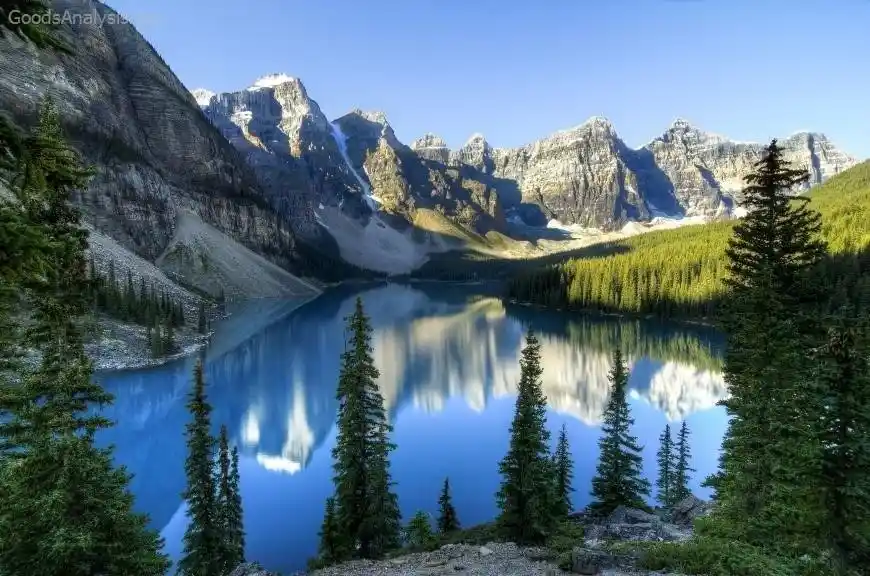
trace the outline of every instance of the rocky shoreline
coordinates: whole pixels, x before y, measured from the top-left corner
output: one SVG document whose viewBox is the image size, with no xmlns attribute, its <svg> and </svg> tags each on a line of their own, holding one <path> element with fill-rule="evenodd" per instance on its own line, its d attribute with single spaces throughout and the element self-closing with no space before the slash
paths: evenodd
<svg viewBox="0 0 870 576">
<path fill-rule="evenodd" d="M 93 361 L 95 370 L 100 371 L 130 370 L 158 366 L 191 355 L 207 345 L 212 333 L 202 334 L 188 327 L 177 329 L 175 333 L 175 340 L 179 347 L 179 352 L 157 358 L 152 357 L 149 347 L 146 328 L 140 325 L 125 323 L 105 316 L 98 319 L 99 336 L 85 345 L 86 352 Z"/>
<path fill-rule="evenodd" d="M 591 519 L 583 513 L 573 514 L 570 520 L 583 526 L 585 536 L 568 551 L 558 551 L 543 547 L 522 547 L 510 542 L 491 542 L 481 545 L 467 543 L 447 544 L 433 551 L 406 554 L 383 560 L 357 560 L 309 572 L 298 572 L 292 576 L 444 576 L 451 574 L 470 576 L 555 576 L 565 574 L 612 576 L 683 576 L 676 573 L 666 573 L 637 569 L 637 562 L 641 555 L 627 543 L 682 541 L 692 538 L 694 519 L 709 513 L 712 504 L 690 495 L 671 509 L 652 513 L 620 506 L 604 520 Z M 280 576 L 262 568 L 255 563 L 247 563 L 236 568 L 229 576 Z"/>
</svg>

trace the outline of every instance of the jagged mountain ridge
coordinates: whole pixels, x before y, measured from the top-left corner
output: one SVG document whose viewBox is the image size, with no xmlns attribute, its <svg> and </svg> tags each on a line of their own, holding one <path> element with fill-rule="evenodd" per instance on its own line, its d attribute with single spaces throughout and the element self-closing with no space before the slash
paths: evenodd
<svg viewBox="0 0 870 576">
<path fill-rule="evenodd" d="M 356 110 L 335 120 L 345 135 L 352 168 L 364 177 L 387 211 L 410 216 L 420 203 L 429 200 L 463 224 L 472 226 L 478 233 L 493 229 L 504 232 L 504 211 L 519 208 L 520 215 L 538 225 L 554 218 L 562 223 L 614 230 L 629 220 L 647 220 L 657 215 L 720 217 L 738 215 L 739 191 L 752 163 L 760 157 L 763 144 L 737 142 L 702 130 L 679 118 L 664 133 L 639 149 L 628 148 L 607 118 L 594 117 L 576 127 L 559 132 L 519 148 L 494 148 L 479 134 L 475 134 L 460 148 L 452 151 L 439 136 L 429 133 L 406 146 L 398 141 L 384 114 Z M 810 171 L 809 187 L 855 164 L 857 160 L 838 150 L 822 133 L 802 132 L 781 140 L 787 159 Z M 308 100 L 321 131 L 319 139 L 295 131 L 297 154 L 316 158 L 315 150 L 328 135 L 326 118 L 312 100 Z M 446 174 L 479 189 L 474 201 L 453 211 L 446 207 L 455 195 L 441 180 Z M 492 219 L 483 226 L 473 218 L 473 210 L 483 208 Z M 216 118 L 213 100 L 204 106 L 210 118 Z"/>
<path fill-rule="evenodd" d="M 246 90 L 221 94 L 197 89 L 191 95 L 149 43 L 128 23 L 99 27 L 89 19 L 74 20 L 59 31 L 76 52 L 72 57 L 40 52 L 13 36 L 0 40 L 0 104 L 20 126 L 32 125 L 40 99 L 50 94 L 61 109 L 62 124 L 85 160 L 97 168 L 97 175 L 76 200 L 93 226 L 148 262 L 170 262 L 175 271 L 198 270 L 189 280 L 210 291 L 224 281 L 209 277 L 208 255 L 184 245 L 171 256 L 182 215 L 192 212 L 207 226 L 290 272 L 310 272 L 312 257 L 339 255 L 360 267 L 401 274 L 422 265 L 432 252 L 485 247 L 490 255 L 516 257 L 540 255 L 540 250 L 512 224 L 516 215 L 537 226 L 556 221 L 613 230 L 629 220 L 644 220 L 659 214 L 713 216 L 734 213 L 734 187 L 761 147 L 733 143 L 678 124 L 642 149 L 630 150 L 606 120 L 599 118 L 517 149 L 493 148 L 478 134 L 457 150 L 450 150 L 440 138 L 429 136 L 406 145 L 398 140 L 384 113 L 355 110 L 330 122 L 299 80 L 282 74 L 268 75 Z M 794 157 L 813 171 L 813 181 L 819 181 L 854 162 L 818 134 L 808 133 L 786 140 Z M 53 9 L 110 14 L 113 10 L 94 0 L 53 0 Z M 218 238 L 205 228 L 196 237 Z"/>
</svg>

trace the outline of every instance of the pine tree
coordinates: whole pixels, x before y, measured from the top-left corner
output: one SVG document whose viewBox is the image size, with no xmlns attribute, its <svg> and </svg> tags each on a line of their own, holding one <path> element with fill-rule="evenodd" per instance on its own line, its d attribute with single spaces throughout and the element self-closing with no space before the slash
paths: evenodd
<svg viewBox="0 0 870 576">
<path fill-rule="evenodd" d="M 216 516 L 216 495 L 214 483 L 214 468 L 212 455 L 214 440 L 210 433 L 210 418 L 211 408 L 206 398 L 202 363 L 199 359 L 194 369 L 194 385 L 188 396 L 187 407 L 193 419 L 186 425 L 186 433 L 188 453 L 185 463 L 187 486 L 182 496 L 187 503 L 187 514 L 189 521 L 184 537 L 184 555 L 179 563 L 179 573 L 185 576 L 219 576 L 221 572 L 219 539 L 221 535 Z"/>
<path fill-rule="evenodd" d="M 362 300 L 357 298 L 355 312 L 348 319 L 348 328 L 351 334 L 350 346 L 343 354 L 337 394 L 339 408 L 337 420 L 338 434 L 333 454 L 334 464 L 335 502 L 342 534 L 341 549 L 364 558 L 378 557 L 390 549 L 400 545 L 401 533 L 400 513 L 390 477 L 388 455 L 395 448 L 387 438 L 392 429 L 387 420 L 382 396 L 377 384 L 379 373 L 373 362 L 370 342 L 372 329 L 363 309 Z"/>
<path fill-rule="evenodd" d="M 657 499 L 661 507 L 668 508 L 674 504 L 674 472 L 675 464 L 673 454 L 673 443 L 671 435 L 670 427 L 667 423 L 664 430 L 659 438 L 660 444 L 657 454 L 658 473 L 657 486 L 658 490 L 657 495 Z"/>
<path fill-rule="evenodd" d="M 326 499 L 325 516 L 319 533 L 320 541 L 318 555 L 319 559 L 327 565 L 335 564 L 347 555 L 342 549 L 342 543 L 341 528 L 338 523 L 338 514 L 335 508 L 335 499 L 331 497 Z"/>
<path fill-rule="evenodd" d="M 207 330 L 207 319 L 205 307 L 205 302 L 201 301 L 199 306 L 198 313 L 198 322 L 197 324 L 199 334 L 205 334 Z"/>
<path fill-rule="evenodd" d="M 413 550 L 424 550 L 431 546 L 435 540 L 432 530 L 428 514 L 422 511 L 417 511 L 410 521 L 405 530 L 405 543 Z"/>
<path fill-rule="evenodd" d="M 634 422 L 630 415 L 630 410 L 627 400 L 627 389 L 628 375 L 620 350 L 614 352 L 612 369 L 609 375 L 612 390 L 603 417 L 602 436 L 599 442 L 599 459 L 595 476 L 592 481 L 592 495 L 594 500 L 588 507 L 594 514 L 607 515 L 620 505 L 633 508 L 647 509 L 645 497 L 649 496 L 650 488 L 649 482 L 642 477 L 642 448 L 638 444 L 636 438 L 630 434 L 630 429 Z"/>
<path fill-rule="evenodd" d="M 230 468 L 231 464 L 228 440 L 228 432 L 226 426 L 222 425 L 219 432 L 217 477 L 215 482 L 217 487 L 217 492 L 215 506 L 215 521 L 216 529 L 219 535 L 217 539 L 217 553 L 221 574 L 226 574 L 233 570 L 236 566 L 231 545 L 229 516 L 232 503 L 232 496 L 230 482 Z"/>
<path fill-rule="evenodd" d="M 573 466 L 567 434 L 567 428 L 564 423 L 560 431 L 556 449 L 553 456 L 553 462 L 555 489 L 554 514 L 558 519 L 563 520 L 572 512 L 571 492 L 573 492 Z"/>
<path fill-rule="evenodd" d="M 177 348 L 174 335 L 173 325 L 170 318 L 167 316 L 164 321 L 164 325 L 162 334 L 163 338 L 162 346 L 163 354 L 171 354 L 175 352 Z"/>
<path fill-rule="evenodd" d="M 69 203 L 69 193 L 84 186 L 90 173 L 63 139 L 57 113 L 50 101 L 45 101 L 36 130 L 23 141 L 13 181 L 18 225 L 41 252 L 37 269 L 20 268 L 2 279 L 4 286 L 11 280 L 28 305 L 31 321 L 20 343 L 41 353 L 39 365 L 33 369 L 18 368 L 18 382 L 0 387 L 0 554 L 3 573 L 83 576 L 102 573 L 164 574 L 169 564 L 160 551 L 160 538 L 147 528 L 147 518 L 132 511 L 132 497 L 127 490 L 129 476 L 121 469 L 112 468 L 111 449 L 98 449 L 92 444 L 95 432 L 112 424 L 94 410 L 111 402 L 113 397 L 91 379 L 93 366 L 85 354 L 81 324 L 91 305 L 91 284 L 87 270 L 87 232 L 81 228 L 79 213 Z"/>
<path fill-rule="evenodd" d="M 438 532 L 441 535 L 445 535 L 460 529 L 460 523 L 455 509 L 452 503 L 449 482 L 449 478 L 445 478 L 442 490 L 438 501 L 439 505 Z"/>
<path fill-rule="evenodd" d="M 829 403 L 823 413 L 823 438 L 825 449 L 821 478 L 817 486 L 824 496 L 826 516 L 825 523 L 830 542 L 822 543 L 832 549 L 840 573 L 845 574 L 847 567 L 870 566 L 870 469 L 870 377 L 865 340 L 862 344 L 852 310 L 846 309 L 834 327 L 829 330 L 827 343 L 819 350 L 817 374 L 824 389 L 829 391 Z"/>
<path fill-rule="evenodd" d="M 691 452 L 688 440 L 689 434 L 687 423 L 683 420 L 678 436 L 676 444 L 672 446 L 672 461 L 674 462 L 671 488 L 672 492 L 671 496 L 672 498 L 671 505 L 676 504 L 691 494 L 688 484 L 690 477 L 689 473 L 696 471 L 690 465 Z"/>
<path fill-rule="evenodd" d="M 722 320 L 728 336 L 724 374 L 730 396 L 722 402 L 730 417 L 720 456 L 720 470 L 716 478 L 717 513 L 733 537 L 764 546 L 774 545 L 791 553 L 803 548 L 822 530 L 819 505 L 814 486 L 822 455 L 817 428 L 811 425 L 822 411 L 825 399 L 811 380 L 810 351 L 815 344 L 815 324 L 808 313 L 819 297 L 817 287 L 808 281 L 808 273 L 820 262 L 826 248 L 819 239 L 819 215 L 806 207 L 807 198 L 793 198 L 791 189 L 808 178 L 806 171 L 793 169 L 782 159 L 782 151 L 773 140 L 749 176 L 743 192 L 748 213 L 736 226 L 726 252 L 729 264 L 726 284 L 731 290 Z M 771 543 L 771 533 L 777 533 L 776 542 Z"/>
<path fill-rule="evenodd" d="M 164 576 L 170 567 L 169 559 L 161 553 L 163 542 L 157 533 L 147 528 L 148 517 L 133 511 L 133 496 L 128 489 L 130 477 L 123 468 L 114 468 L 111 449 L 97 449 L 88 437 L 66 434 L 57 438 L 40 440 L 25 457 L 0 464 L 0 564 L 3 574 L 37 576 L 92 576 L 96 574 L 132 574 L 144 576 Z"/>
<path fill-rule="evenodd" d="M 243 511 L 240 487 L 239 461 L 238 448 L 234 446 L 231 453 L 231 457 L 228 510 L 226 515 L 228 539 L 230 544 L 230 557 L 232 564 L 236 566 L 245 562 L 245 537 Z"/>
<path fill-rule="evenodd" d="M 153 329 L 150 333 L 150 346 L 152 357 L 157 358 L 163 356 L 165 352 L 164 345 L 164 338 L 161 329 L 161 327 L 157 319 L 155 318 Z"/>
<path fill-rule="evenodd" d="M 216 301 L 217 303 L 218 310 L 220 314 L 225 314 L 226 310 L 226 299 L 224 290 L 221 287 Z"/>
<path fill-rule="evenodd" d="M 497 500 L 500 512 L 497 522 L 504 535 L 512 541 L 523 544 L 541 543 L 553 527 L 554 521 L 551 496 L 553 491 L 552 470 L 548 448 L 549 432 L 546 428 L 546 402 L 541 385 L 540 346 L 530 328 L 527 334 L 525 347 L 520 361 L 521 373 L 513 420 L 510 430 L 510 442 L 508 452 L 498 466 L 502 478 Z"/>
<path fill-rule="evenodd" d="M 123 299 L 123 316 L 125 320 L 133 320 L 136 310 L 136 300 L 131 270 L 127 272 L 127 276 Z"/>
</svg>

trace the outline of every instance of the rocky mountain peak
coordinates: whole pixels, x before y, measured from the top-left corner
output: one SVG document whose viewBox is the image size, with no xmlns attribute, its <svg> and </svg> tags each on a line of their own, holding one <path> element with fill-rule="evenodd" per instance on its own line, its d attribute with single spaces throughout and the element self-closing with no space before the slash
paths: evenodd
<svg viewBox="0 0 870 576">
<path fill-rule="evenodd" d="M 411 143 L 410 148 L 420 157 L 428 160 L 437 161 L 446 164 L 448 163 L 451 151 L 444 140 L 440 137 L 432 133 L 427 133 L 415 140 Z"/>
<path fill-rule="evenodd" d="M 677 117 L 671 124 L 668 131 L 679 131 L 683 132 L 693 130 L 694 128 L 692 124 L 687 120 L 683 118 Z"/>
<path fill-rule="evenodd" d="M 283 73 L 271 73 L 273 74 L 268 74 L 257 79 L 248 90 L 258 90 L 264 88 L 273 88 L 285 83 L 299 83 L 299 81 L 293 77 Z"/>
<path fill-rule="evenodd" d="M 426 133 L 421 137 L 414 140 L 410 146 L 415 151 L 427 148 L 448 148 L 446 142 L 438 135 L 431 133 Z"/>
<path fill-rule="evenodd" d="M 492 149 L 482 134 L 478 133 L 474 133 L 459 150 L 449 153 L 449 162 L 452 164 L 465 164 L 473 167 L 487 174 L 491 174 L 493 169 L 491 154 Z"/>
</svg>

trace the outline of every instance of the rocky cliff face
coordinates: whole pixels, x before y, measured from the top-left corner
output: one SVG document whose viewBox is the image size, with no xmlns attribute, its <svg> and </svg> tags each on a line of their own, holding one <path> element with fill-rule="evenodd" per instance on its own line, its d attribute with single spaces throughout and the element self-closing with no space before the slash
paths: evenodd
<svg viewBox="0 0 870 576">
<path fill-rule="evenodd" d="M 552 219 L 585 227 L 614 229 L 631 220 L 646 220 L 657 215 L 723 217 L 739 214 L 740 193 L 744 177 L 760 157 L 764 144 L 735 142 L 703 131 L 679 119 L 661 136 L 640 149 L 629 149 L 607 119 L 595 117 L 580 125 L 519 148 L 492 148 L 481 135 L 475 135 L 459 150 L 451 151 L 441 138 L 430 133 L 412 143 L 412 147 L 421 158 L 455 167 L 469 166 L 493 178 L 496 190 L 506 208 L 515 209 L 529 223 L 541 224 Z M 836 149 L 823 134 L 800 133 L 779 141 L 786 151 L 786 159 L 809 170 L 810 178 L 807 188 L 855 164 L 856 160 Z"/>
<path fill-rule="evenodd" d="M 201 88 L 193 91 L 208 118 L 248 160 L 274 197 L 284 198 L 293 194 L 293 201 L 286 200 L 289 212 L 297 216 L 295 221 L 313 222 L 317 213 L 327 207 L 337 207 L 348 217 L 364 221 L 373 210 L 398 216 L 406 223 L 414 220 L 417 209 L 422 207 L 436 209 L 454 222 L 482 233 L 494 229 L 503 231 L 505 226 L 503 210 L 496 191 L 470 163 L 447 166 L 445 162 L 419 156 L 397 139 L 384 113 L 355 110 L 331 122 L 326 117 L 299 80 L 283 74 L 272 74 L 256 81 L 252 87 L 238 92 L 217 94 Z M 289 192 L 285 183 L 289 177 L 298 180 Z M 304 235 L 310 230 L 298 229 Z"/>
<path fill-rule="evenodd" d="M 662 200 L 677 205 L 670 209 L 650 203 L 653 213 L 657 208 L 672 212 L 676 210 L 688 216 L 718 216 L 739 213 L 740 192 L 744 184 L 743 178 L 751 171 L 754 163 L 760 159 L 763 145 L 730 141 L 724 137 L 704 132 L 683 120 L 676 120 L 665 133 L 636 152 L 639 156 L 650 156 L 664 179 L 663 188 L 650 190 L 648 194 L 657 193 Z M 780 144 L 785 150 L 785 158 L 796 166 L 805 168 L 810 173 L 810 180 L 800 189 L 804 190 L 857 163 L 855 159 L 836 149 L 824 135 L 802 132 L 781 140 Z"/>
<path fill-rule="evenodd" d="M 0 109 L 8 112 L 23 127 L 34 122 L 40 102 L 48 95 L 60 109 L 62 125 L 84 160 L 96 168 L 96 175 L 77 199 L 88 221 L 129 250 L 151 262 L 157 261 L 174 239 L 180 212 L 192 211 L 227 242 L 235 242 L 285 268 L 294 269 L 296 243 L 289 214 L 276 212 L 252 167 L 203 115 L 195 100 L 151 46 L 132 26 L 123 22 L 100 26 L 84 18 L 63 26 L 58 33 L 75 51 L 71 56 L 38 50 L 11 35 L 0 39 Z M 112 14 L 112 9 L 92 0 L 55 0 L 52 8 L 77 13 Z"/>
</svg>

